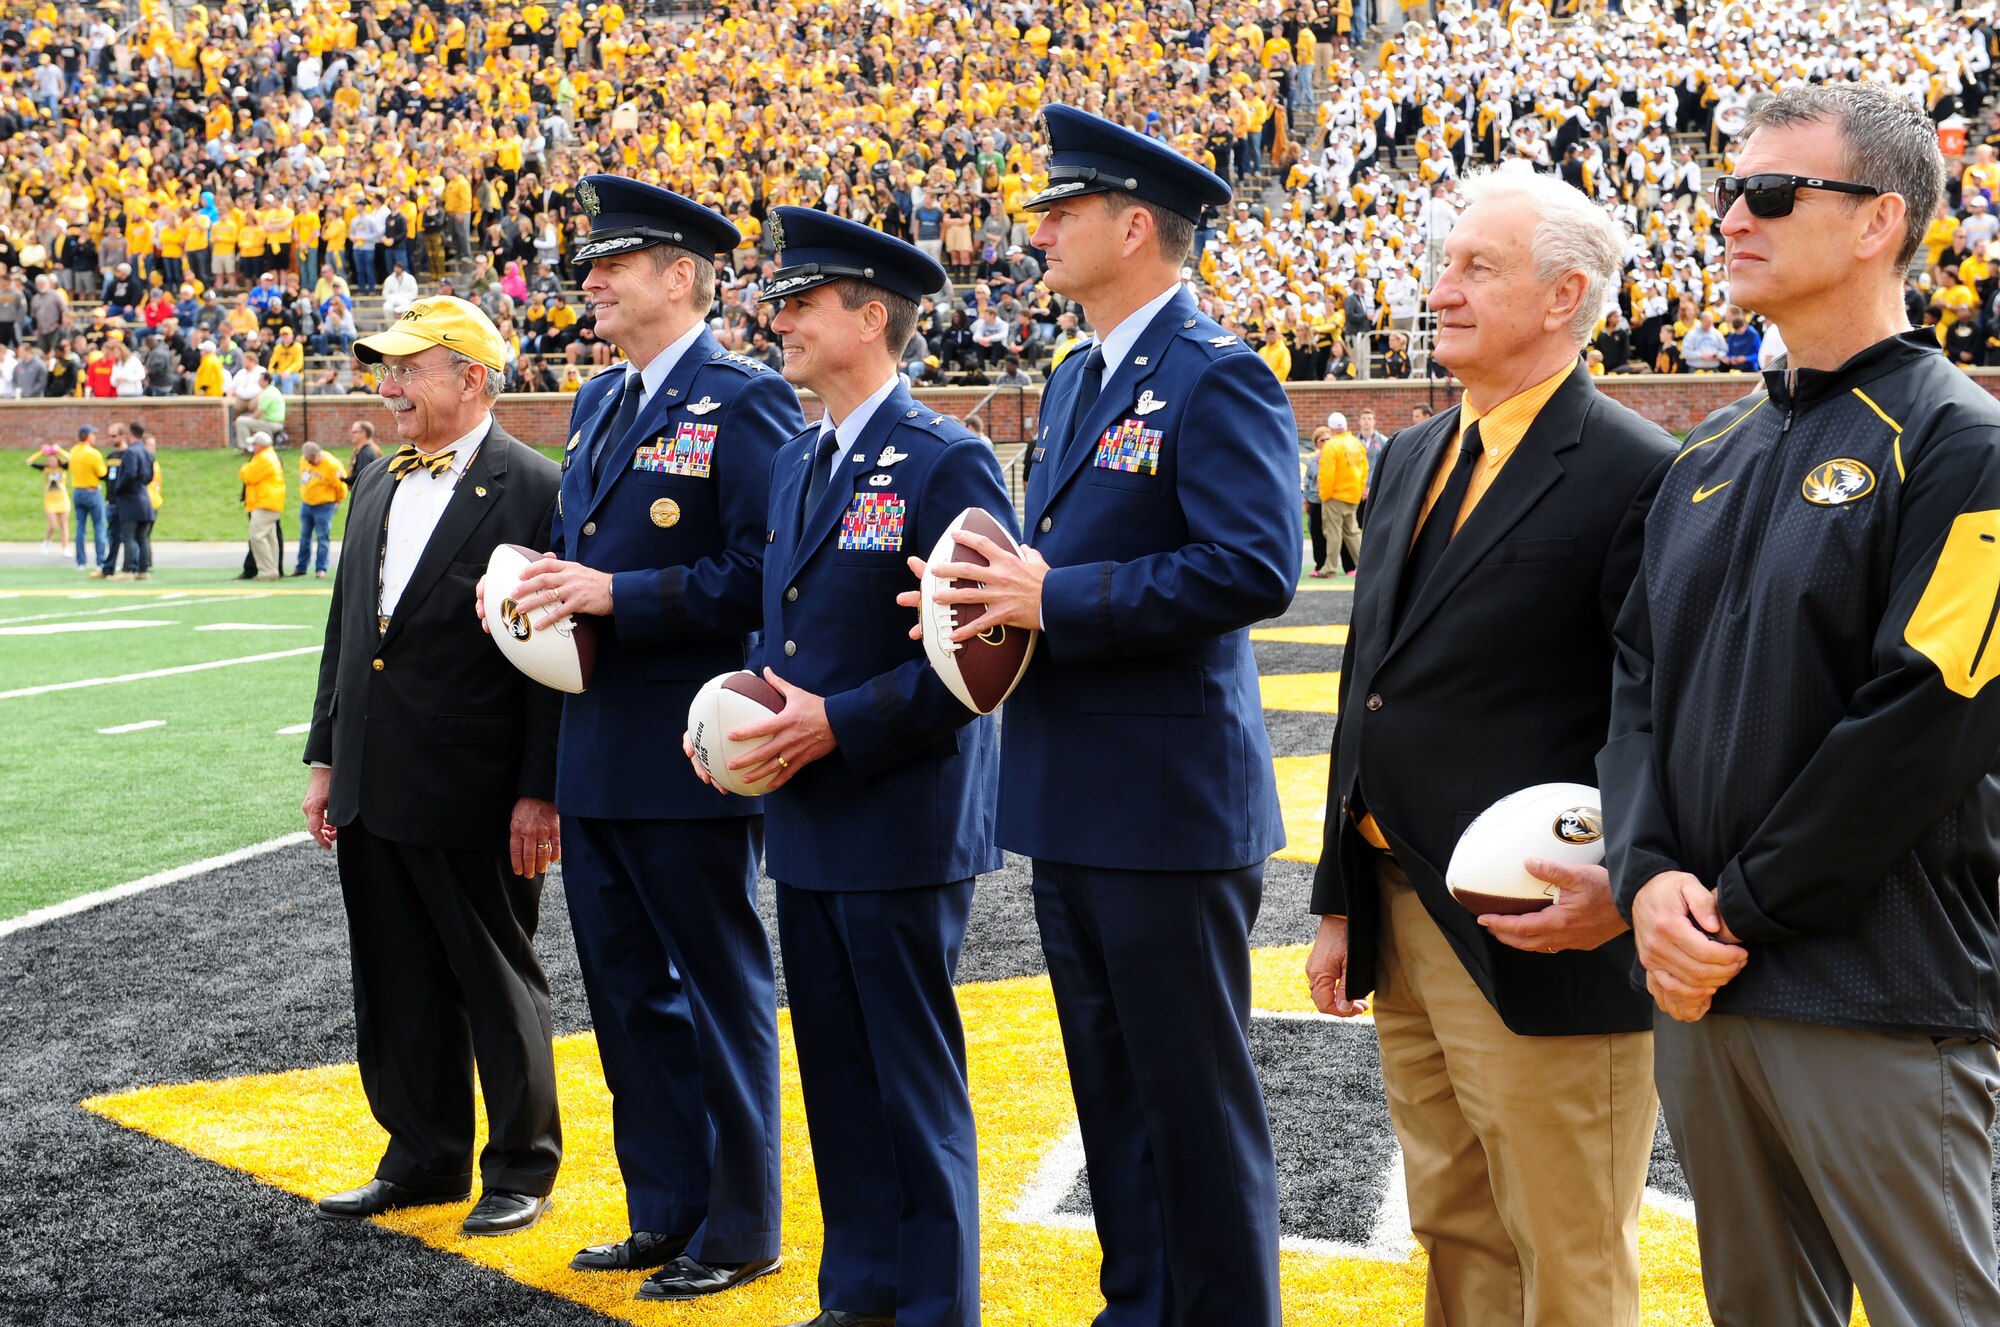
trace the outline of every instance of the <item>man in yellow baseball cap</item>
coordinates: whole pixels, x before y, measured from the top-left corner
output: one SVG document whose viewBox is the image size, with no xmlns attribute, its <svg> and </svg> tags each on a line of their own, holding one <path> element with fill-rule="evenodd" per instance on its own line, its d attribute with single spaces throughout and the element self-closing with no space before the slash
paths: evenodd
<svg viewBox="0 0 2000 1327">
<path fill-rule="evenodd" d="M 487 367 L 497 374 L 504 374 L 506 365 L 503 344 L 497 328 L 479 307 L 456 297 L 440 295 L 418 300 L 383 331 L 354 342 L 353 356 L 364 364 L 375 365 L 386 356 L 413 356 L 433 346 L 443 346 Z"/>
</svg>

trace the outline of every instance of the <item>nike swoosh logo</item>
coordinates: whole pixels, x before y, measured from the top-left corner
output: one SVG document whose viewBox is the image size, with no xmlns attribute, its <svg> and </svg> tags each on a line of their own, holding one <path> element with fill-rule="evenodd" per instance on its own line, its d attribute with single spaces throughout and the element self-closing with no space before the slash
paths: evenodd
<svg viewBox="0 0 2000 1327">
<path fill-rule="evenodd" d="M 1724 481 L 1723 483 L 1704 489 L 1698 487 L 1692 496 L 1692 502 L 1699 503 L 1712 496 L 1716 493 L 1729 486 L 1733 481 Z"/>
</svg>

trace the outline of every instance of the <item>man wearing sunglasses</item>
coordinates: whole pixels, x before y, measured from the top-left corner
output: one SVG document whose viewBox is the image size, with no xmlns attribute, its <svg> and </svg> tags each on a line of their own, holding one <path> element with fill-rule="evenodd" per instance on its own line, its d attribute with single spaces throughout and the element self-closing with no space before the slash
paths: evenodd
<svg viewBox="0 0 2000 1327">
<path fill-rule="evenodd" d="M 1707 1302 L 1717 1324 L 1845 1324 L 1856 1287 L 1875 1324 L 2000 1323 L 1992 1208 L 1994 1089 L 2000 1085 L 2000 936 L 1993 887 L 2000 870 L 2000 647 L 1991 640 L 2000 582 L 2000 406 L 1948 364 L 1930 332 L 1909 329 L 1901 280 L 1944 185 L 1934 128 L 1921 107 L 1874 86 L 1837 84 L 1789 90 L 1755 110 L 1736 171 L 1716 183 L 1732 300 L 1781 328 L 1789 357 L 1770 366 L 1764 389 L 1714 415 L 1690 434 L 1647 519 L 1644 562 L 1616 629 L 1620 652 L 1608 745 L 1598 759 L 1614 886 L 1656 1003 L 1656 1073 L 1669 1127 L 1696 1205 Z"/>
</svg>

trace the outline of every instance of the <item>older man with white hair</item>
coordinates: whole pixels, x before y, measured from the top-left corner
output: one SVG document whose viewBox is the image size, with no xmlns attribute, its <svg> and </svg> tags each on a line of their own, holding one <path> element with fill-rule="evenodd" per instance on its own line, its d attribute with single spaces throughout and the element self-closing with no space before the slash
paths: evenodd
<svg viewBox="0 0 2000 1327">
<path fill-rule="evenodd" d="M 1657 1115 L 1647 1003 L 1632 985 L 1633 941 L 1611 898 L 1606 871 L 1530 859 L 1523 868 L 1561 892 L 1543 911 L 1515 916 L 1460 902 L 1447 891 L 1442 872 L 1470 818 L 1505 795 L 1544 782 L 1590 783 L 1609 720 L 1615 618 L 1638 566 L 1644 517 L 1675 447 L 1668 434 L 1597 392 L 1578 357 L 1615 290 L 1627 236 L 1603 209 L 1557 178 L 1509 168 L 1467 180 L 1468 207 L 1444 244 L 1445 263 L 1428 299 L 1439 320 L 1435 354 L 1465 385 L 1463 401 L 1399 435 L 1375 479 L 1334 736 L 1325 839 L 1311 907 L 1322 919 L 1307 969 L 1317 1007 L 1338 1017 L 1361 1013 L 1372 990 L 1390 1115 L 1403 1149 L 1412 1226 L 1427 1255 L 1426 1323 L 1629 1325 L 1639 1322 L 1637 1222 Z M 1595 796 L 1578 792 L 1578 824 L 1595 834 Z"/>
</svg>

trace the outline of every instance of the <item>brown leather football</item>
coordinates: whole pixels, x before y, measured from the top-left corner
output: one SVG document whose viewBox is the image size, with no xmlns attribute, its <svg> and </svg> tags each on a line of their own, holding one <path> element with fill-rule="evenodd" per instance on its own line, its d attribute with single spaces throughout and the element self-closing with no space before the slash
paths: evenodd
<svg viewBox="0 0 2000 1327">
<path fill-rule="evenodd" d="M 942 604 L 935 601 L 937 589 L 974 586 L 978 583 L 955 579 L 947 582 L 927 571 L 920 589 L 923 642 L 928 659 L 952 693 L 976 713 L 987 714 L 998 708 L 1025 675 L 1034 651 L 1038 631 L 1002 625 L 960 643 L 950 641 L 959 623 L 976 620 L 986 610 L 980 603 Z M 1005 524 L 981 508 L 967 508 L 944 530 L 927 563 L 931 568 L 948 562 L 985 567 L 987 558 L 957 538 L 962 531 L 974 532 L 1006 548 L 1019 549 Z"/>
</svg>

